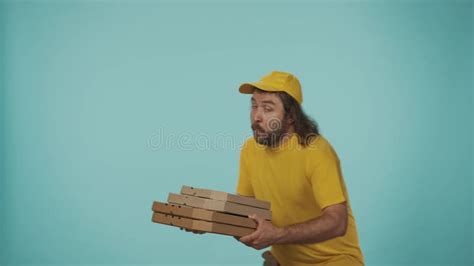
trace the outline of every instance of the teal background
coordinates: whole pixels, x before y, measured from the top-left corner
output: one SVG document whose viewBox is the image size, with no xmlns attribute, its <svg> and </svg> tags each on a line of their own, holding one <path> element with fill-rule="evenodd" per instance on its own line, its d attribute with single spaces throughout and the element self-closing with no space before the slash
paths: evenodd
<svg viewBox="0 0 474 266">
<path fill-rule="evenodd" d="M 305 111 L 315 119 L 340 156 L 367 265 L 473 265 L 473 52 L 473 1 L 403 1 L 229 2 L 75 1 L 3 1 L 0 5 L 0 146 L 1 157 L 0 188 L 0 265 L 103 264 L 261 265 L 260 253 L 238 243 L 234 238 L 217 235 L 196 235 L 150 222 L 152 200 L 166 201 L 167 192 L 177 192 L 183 184 L 234 192 L 238 168 L 239 146 L 249 134 L 249 97 L 236 92 L 240 82 L 256 80 L 271 70 L 289 71 L 297 75 L 303 85 Z M 222 139 L 232 143 L 206 146 Z"/>
</svg>

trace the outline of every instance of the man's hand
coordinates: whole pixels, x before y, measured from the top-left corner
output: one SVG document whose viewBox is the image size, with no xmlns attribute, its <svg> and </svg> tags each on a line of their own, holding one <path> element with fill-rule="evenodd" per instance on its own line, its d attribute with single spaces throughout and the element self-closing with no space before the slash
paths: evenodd
<svg viewBox="0 0 474 266">
<path fill-rule="evenodd" d="M 265 248 L 276 243 L 282 236 L 283 238 L 284 231 L 283 229 L 275 226 L 270 222 L 259 216 L 253 214 L 248 216 L 250 218 L 256 221 L 258 225 L 256 230 L 252 233 L 248 235 L 241 237 L 240 239 L 236 238 L 241 242 L 248 246 L 252 247 L 258 250 Z"/>
</svg>

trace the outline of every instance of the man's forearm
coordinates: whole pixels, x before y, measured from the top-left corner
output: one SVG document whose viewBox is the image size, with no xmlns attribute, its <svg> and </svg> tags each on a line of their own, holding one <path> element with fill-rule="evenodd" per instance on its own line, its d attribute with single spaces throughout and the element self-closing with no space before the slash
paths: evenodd
<svg viewBox="0 0 474 266">
<path fill-rule="evenodd" d="M 298 224 L 287 226 L 282 228 L 281 234 L 279 238 L 275 244 L 308 244 L 320 242 L 337 237 L 341 236 L 345 234 L 345 224 L 338 223 L 336 219 L 332 216 L 328 215 L 324 215 L 317 218 Z"/>
</svg>

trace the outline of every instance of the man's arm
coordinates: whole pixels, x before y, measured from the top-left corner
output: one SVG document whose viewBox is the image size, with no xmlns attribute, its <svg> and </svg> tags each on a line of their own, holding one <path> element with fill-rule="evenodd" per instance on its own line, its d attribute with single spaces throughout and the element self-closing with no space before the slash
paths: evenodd
<svg viewBox="0 0 474 266">
<path fill-rule="evenodd" d="M 343 203 L 329 206 L 323 210 L 322 216 L 299 224 L 292 225 L 282 228 L 282 232 L 280 237 L 275 244 L 307 244 L 320 242 L 345 235 L 347 227 L 347 206 L 345 202 Z"/>
<path fill-rule="evenodd" d="M 291 225 L 281 228 L 276 227 L 270 222 L 262 218 L 255 215 L 250 215 L 249 217 L 257 221 L 258 225 L 256 231 L 239 239 L 243 243 L 256 249 L 262 249 L 274 244 L 307 244 L 321 242 L 337 237 L 345 235 L 347 226 L 347 206 L 345 202 L 326 207 L 320 217 L 298 224 Z"/>
</svg>

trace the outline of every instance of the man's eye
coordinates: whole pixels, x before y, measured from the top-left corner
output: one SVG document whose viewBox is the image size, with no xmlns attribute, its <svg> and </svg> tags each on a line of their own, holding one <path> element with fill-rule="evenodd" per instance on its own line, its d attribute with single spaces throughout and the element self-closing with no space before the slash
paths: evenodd
<svg viewBox="0 0 474 266">
<path fill-rule="evenodd" d="M 273 110 L 270 108 L 264 108 L 264 111 L 266 112 L 270 112 Z"/>
</svg>

